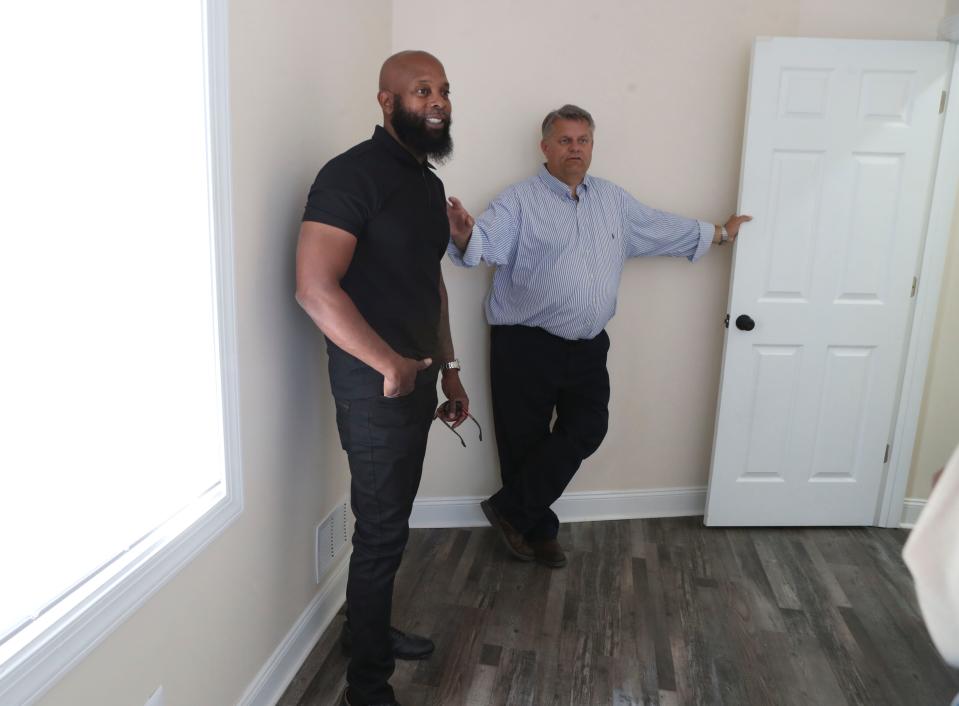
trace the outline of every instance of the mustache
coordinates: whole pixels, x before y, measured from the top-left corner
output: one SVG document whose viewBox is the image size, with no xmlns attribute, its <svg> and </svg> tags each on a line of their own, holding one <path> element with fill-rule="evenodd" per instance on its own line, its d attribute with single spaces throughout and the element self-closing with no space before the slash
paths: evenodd
<svg viewBox="0 0 959 706">
<path fill-rule="evenodd" d="M 396 109 L 393 115 L 391 122 L 400 140 L 411 148 L 425 155 L 439 164 L 444 163 L 452 153 L 453 146 L 450 131 L 452 123 L 450 111 L 432 110 L 426 113 L 416 113 L 407 110 L 401 98 L 396 96 Z M 429 128 L 426 123 L 427 118 L 437 118 L 442 120 L 444 124 L 441 129 Z"/>
</svg>

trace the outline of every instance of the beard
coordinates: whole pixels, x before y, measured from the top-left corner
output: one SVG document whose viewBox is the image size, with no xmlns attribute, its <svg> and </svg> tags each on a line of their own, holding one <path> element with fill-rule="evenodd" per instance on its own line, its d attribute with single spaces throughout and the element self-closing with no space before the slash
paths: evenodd
<svg viewBox="0 0 959 706">
<path fill-rule="evenodd" d="M 395 108 L 391 121 L 392 126 L 400 140 L 411 150 L 439 164 L 444 163 L 451 156 L 453 149 L 453 142 L 450 134 L 451 118 L 447 117 L 443 128 L 439 130 L 429 128 L 426 123 L 426 118 L 422 115 L 406 110 L 400 95 L 395 95 L 394 100 Z"/>
</svg>

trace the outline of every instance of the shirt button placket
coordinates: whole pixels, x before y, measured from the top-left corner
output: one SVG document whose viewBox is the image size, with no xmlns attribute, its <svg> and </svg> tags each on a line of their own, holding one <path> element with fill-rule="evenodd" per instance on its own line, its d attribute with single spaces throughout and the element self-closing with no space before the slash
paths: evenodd
<svg viewBox="0 0 959 706">
<path fill-rule="evenodd" d="M 589 228 L 580 228 L 580 218 L 582 198 L 576 204 L 577 228 L 577 236 L 585 232 L 586 236 L 584 240 L 586 257 L 585 261 L 587 285 L 585 293 L 584 310 L 585 319 L 583 337 L 588 337 L 592 330 L 595 313 L 595 307 L 597 298 L 595 292 L 596 287 L 595 276 L 595 255 L 592 238 L 592 234 Z"/>
</svg>

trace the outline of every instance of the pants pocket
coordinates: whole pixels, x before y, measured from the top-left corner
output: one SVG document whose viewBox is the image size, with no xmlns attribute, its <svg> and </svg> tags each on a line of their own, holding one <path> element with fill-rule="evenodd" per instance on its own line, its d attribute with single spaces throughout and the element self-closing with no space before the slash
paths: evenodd
<svg viewBox="0 0 959 706">
<path fill-rule="evenodd" d="M 349 448 L 350 438 L 349 430 L 350 424 L 350 414 L 351 402 L 348 400 L 335 400 L 336 416 L 336 423 L 341 443 L 341 448 L 347 452 Z"/>
</svg>

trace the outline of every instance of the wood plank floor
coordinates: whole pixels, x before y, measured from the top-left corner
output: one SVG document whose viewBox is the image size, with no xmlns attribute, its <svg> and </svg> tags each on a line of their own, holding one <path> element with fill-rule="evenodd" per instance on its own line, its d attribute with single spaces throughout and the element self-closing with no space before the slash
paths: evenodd
<svg viewBox="0 0 959 706">
<path fill-rule="evenodd" d="M 564 524 L 559 538 L 570 555 L 567 568 L 555 570 L 510 559 L 489 528 L 413 531 L 394 591 L 394 622 L 397 627 L 433 637 L 438 648 L 430 660 L 398 663 L 392 682 L 403 706 L 593 705 L 688 704 L 841 706 L 845 704 L 945 706 L 959 690 L 959 673 L 944 664 L 928 637 L 919 614 L 910 577 L 900 557 L 905 531 L 880 529 L 706 529 L 699 517 Z M 327 629 L 278 706 L 326 706 L 334 703 L 343 685 L 347 661 L 336 645 L 341 616 Z"/>
</svg>

